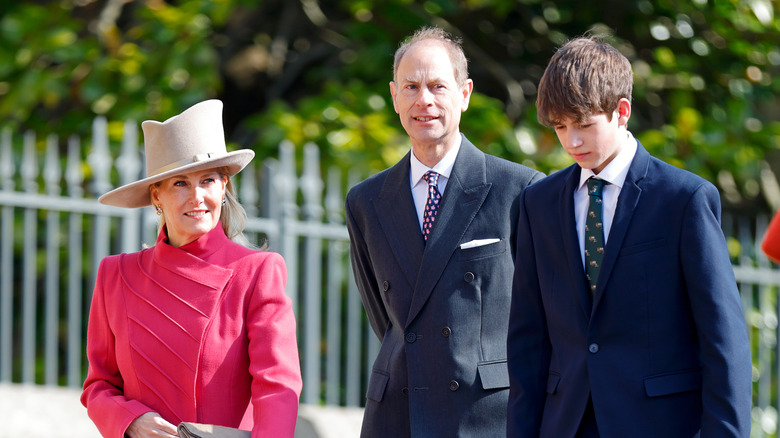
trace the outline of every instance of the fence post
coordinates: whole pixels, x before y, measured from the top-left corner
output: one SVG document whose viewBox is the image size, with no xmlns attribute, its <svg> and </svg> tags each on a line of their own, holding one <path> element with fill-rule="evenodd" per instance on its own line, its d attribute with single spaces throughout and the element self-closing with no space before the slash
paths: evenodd
<svg viewBox="0 0 780 438">
<path fill-rule="evenodd" d="M 93 190 L 97 197 L 111 190 L 110 175 L 112 160 L 109 151 L 107 124 L 105 117 L 100 116 L 93 119 L 92 150 L 87 159 L 93 171 Z M 91 296 L 94 289 L 96 276 L 100 262 L 109 252 L 110 223 L 109 218 L 106 214 L 98 212 L 95 216 L 92 231 L 92 274 L 89 286 L 89 301 L 91 301 Z"/>
<path fill-rule="evenodd" d="M 46 277 L 45 294 L 46 298 L 45 307 L 45 384 L 53 386 L 57 384 L 58 376 L 59 300 L 60 271 L 59 264 L 60 212 L 56 210 L 48 210 L 47 214 L 46 237 Z M 61 195 L 60 184 L 61 174 L 59 162 L 58 145 L 58 138 L 56 134 L 51 134 L 47 137 L 46 150 L 46 160 L 43 172 L 47 196 L 56 197 Z"/>
<path fill-rule="evenodd" d="M 83 241 L 82 235 L 83 225 L 82 214 L 74 212 L 69 215 L 68 232 L 68 306 L 67 377 L 68 387 L 77 387 L 81 385 L 82 341 L 82 311 L 83 281 L 80 274 L 82 270 L 82 255 Z M 72 135 L 68 140 L 68 155 L 65 176 L 67 191 L 71 199 L 83 199 L 83 176 L 81 156 L 80 138 Z"/>
<path fill-rule="evenodd" d="M 131 119 L 124 123 L 121 154 L 115 161 L 115 166 L 118 172 L 119 176 L 120 185 L 128 184 L 138 180 L 142 170 L 141 161 L 138 152 L 138 138 L 137 125 L 135 121 Z M 141 240 L 139 236 L 140 230 L 141 209 L 131 209 L 122 219 L 122 227 L 121 252 L 132 252 L 137 251 L 140 247 Z M 102 195 L 103 191 L 97 194 Z"/>
<path fill-rule="evenodd" d="M 274 245 L 280 248 L 281 232 L 280 226 L 282 222 L 281 217 L 280 199 L 279 192 L 276 190 L 273 182 L 277 179 L 279 172 L 279 164 L 278 160 L 273 159 L 263 160 L 260 167 L 258 186 L 259 195 L 257 217 L 265 217 L 277 225 L 274 230 L 267 231 L 268 246 L 270 250 L 274 250 Z"/>
<path fill-rule="evenodd" d="M 304 342 L 304 361 L 303 378 L 308 384 L 304 386 L 304 393 L 302 398 L 305 403 L 315 404 L 319 402 L 321 375 L 321 358 L 320 349 L 322 328 L 321 317 L 322 282 L 322 241 L 320 236 L 307 235 L 305 239 L 305 260 L 306 272 L 303 278 L 304 284 L 304 302 L 305 310 L 303 314 L 306 320 Z M 321 204 L 323 186 L 319 166 L 319 150 L 314 144 L 309 143 L 304 146 L 303 174 L 300 181 L 304 202 L 304 217 L 308 225 L 322 224 L 323 208 Z"/>
<path fill-rule="evenodd" d="M 300 313 L 298 307 L 298 237 L 293 226 L 293 222 L 297 221 L 298 211 L 296 200 L 297 189 L 294 152 L 294 145 L 289 141 L 284 140 L 280 145 L 279 154 L 278 173 L 273 181 L 275 189 L 279 196 L 279 202 L 281 206 L 280 225 L 280 252 L 286 261 L 288 273 L 287 278 L 287 292 L 291 299 L 293 309 L 299 319 Z"/>
<path fill-rule="evenodd" d="M 326 385 L 326 404 L 333 405 L 338 405 L 340 401 L 340 382 L 341 368 L 340 363 L 342 344 L 342 309 L 344 273 L 344 262 L 345 246 L 342 241 L 331 239 L 328 243 L 326 264 L 327 280 L 327 307 L 326 328 L 327 336 Z M 341 190 L 341 174 L 338 168 L 334 167 L 329 170 L 325 202 L 329 224 L 343 224 L 342 215 L 344 208 L 344 203 Z"/>
<path fill-rule="evenodd" d="M 258 190 L 256 178 L 256 168 L 251 161 L 240 173 L 232 178 L 235 190 L 238 197 L 245 210 L 248 218 L 253 217 L 257 217 Z M 257 237 L 256 233 L 245 233 L 249 241 L 253 243 L 257 242 Z M 240 184 L 238 184 L 238 178 L 240 178 Z"/>
<path fill-rule="evenodd" d="M 361 364 L 364 350 L 362 340 L 362 328 L 363 308 L 352 269 L 348 269 L 347 302 L 347 345 L 355 349 L 355 354 L 347 355 L 346 372 L 346 406 L 359 406 L 362 399 L 361 384 Z M 348 176 L 348 187 L 352 187 L 360 181 L 360 173 L 355 170 L 351 170 Z M 367 376 L 370 376 L 371 363 L 369 360 L 368 365 Z M 373 338 L 374 334 L 369 330 L 368 336 Z"/>
<path fill-rule="evenodd" d="M 32 384 L 35 379 L 36 309 L 37 305 L 36 269 L 37 245 L 37 209 L 27 206 L 24 210 L 23 241 L 22 321 L 22 382 Z M 36 139 L 34 131 L 27 131 L 24 136 L 23 155 L 21 170 L 22 184 L 26 193 L 32 195 L 36 194 L 38 189 L 37 179 L 38 171 L 36 156 Z"/>
<path fill-rule="evenodd" d="M 10 382 L 12 377 L 13 303 L 13 239 L 4 238 L 0 240 L 0 382 Z M 2 183 L 0 189 L 5 192 L 13 192 L 15 169 L 12 150 L 12 138 L 10 129 L 5 128 L 0 139 L 0 179 Z M 14 208 L 10 206 L 3 206 L 0 222 L 0 236 L 13 236 L 13 216 Z"/>
</svg>

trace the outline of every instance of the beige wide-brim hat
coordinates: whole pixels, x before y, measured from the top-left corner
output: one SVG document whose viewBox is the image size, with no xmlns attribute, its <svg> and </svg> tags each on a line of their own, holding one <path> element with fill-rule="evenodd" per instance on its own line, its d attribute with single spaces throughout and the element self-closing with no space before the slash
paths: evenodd
<svg viewBox="0 0 780 438">
<path fill-rule="evenodd" d="M 101 196 L 98 200 L 101 203 L 118 207 L 137 208 L 151 205 L 150 185 L 175 175 L 215 168 L 227 168 L 230 177 L 239 172 L 254 158 L 254 151 L 246 149 L 227 152 L 222 121 L 222 113 L 223 103 L 219 100 L 207 100 L 191 107 L 180 114 L 162 122 L 148 120 L 142 123 L 145 147 L 146 167 L 146 178 L 117 188 Z"/>
</svg>

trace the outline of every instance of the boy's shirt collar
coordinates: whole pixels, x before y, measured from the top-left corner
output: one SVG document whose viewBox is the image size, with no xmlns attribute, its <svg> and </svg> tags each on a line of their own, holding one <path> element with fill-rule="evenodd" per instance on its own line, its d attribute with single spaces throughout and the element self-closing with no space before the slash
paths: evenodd
<svg viewBox="0 0 780 438">
<path fill-rule="evenodd" d="M 610 183 L 620 189 L 624 184 L 629 168 L 637 150 L 637 144 L 636 140 L 630 131 L 626 131 L 627 135 L 625 141 L 624 146 L 615 158 L 597 175 L 590 169 L 581 169 L 578 190 L 582 189 L 590 177 L 595 176 Z"/>
</svg>

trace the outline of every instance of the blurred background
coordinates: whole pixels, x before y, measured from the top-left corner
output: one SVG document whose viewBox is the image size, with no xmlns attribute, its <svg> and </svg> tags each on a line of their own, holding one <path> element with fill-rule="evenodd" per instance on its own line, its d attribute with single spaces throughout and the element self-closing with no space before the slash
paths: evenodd
<svg viewBox="0 0 780 438">
<path fill-rule="evenodd" d="M 240 196 L 253 218 L 247 232 L 285 256 L 291 272 L 289 288 L 298 317 L 305 387 L 302 401 L 310 405 L 362 406 L 366 372 L 376 351 L 376 339 L 367 327 L 350 274 L 343 217 L 343 196 L 352 184 L 397 162 L 409 149 L 409 141 L 393 110 L 388 84 L 392 77 L 392 54 L 400 41 L 422 25 L 436 25 L 463 39 L 475 91 L 460 130 L 484 151 L 551 173 L 573 163 L 557 143 L 554 133 L 536 122 L 536 86 L 550 57 L 567 39 L 588 33 L 604 35 L 632 62 L 635 78 L 633 111 L 629 127 L 651 154 L 712 181 L 722 192 L 724 230 L 742 295 L 754 356 L 754 436 L 776 436 L 780 362 L 776 359 L 779 270 L 756 249 L 770 217 L 780 206 L 780 3 L 776 0 L 606 0 L 598 2 L 531 0 L 181 0 L 38 0 L 0 4 L 0 291 L 0 382 L 78 388 L 86 372 L 83 341 L 96 263 L 106 254 L 136 250 L 155 239 L 153 212 L 121 212 L 96 205 L 94 197 L 143 173 L 141 120 L 163 120 L 206 98 L 219 98 L 225 103 L 224 120 L 228 149 L 249 148 L 257 152 L 256 168 L 239 176 Z"/>
<path fill-rule="evenodd" d="M 59 135 L 88 134 L 93 117 L 100 114 L 117 123 L 127 120 L 162 120 L 203 99 L 216 97 L 225 101 L 225 132 L 235 147 L 252 148 L 262 157 L 275 155 L 278 143 L 285 138 L 298 145 L 311 140 L 322 149 L 323 163 L 375 171 L 394 163 L 408 150 L 408 142 L 393 110 L 388 90 L 393 53 L 400 40 L 422 25 L 438 25 L 463 39 L 476 94 L 463 123 L 463 131 L 485 151 L 534 166 L 545 172 L 570 164 L 550 131 L 537 125 L 534 105 L 536 86 L 553 51 L 568 39 L 588 32 L 612 35 L 611 41 L 632 61 L 635 73 L 634 108 L 630 126 L 651 153 L 715 182 L 726 195 L 727 205 L 759 211 L 780 207 L 780 202 L 762 178 L 780 145 L 780 107 L 776 96 L 780 83 L 780 36 L 777 0 L 654 0 L 588 2 L 531 0 L 361 0 L 355 1 L 193 0 L 187 1 L 61 0 L 49 1 L 2 2 L 0 24 L 0 123 L 16 130 L 56 131 Z"/>
</svg>

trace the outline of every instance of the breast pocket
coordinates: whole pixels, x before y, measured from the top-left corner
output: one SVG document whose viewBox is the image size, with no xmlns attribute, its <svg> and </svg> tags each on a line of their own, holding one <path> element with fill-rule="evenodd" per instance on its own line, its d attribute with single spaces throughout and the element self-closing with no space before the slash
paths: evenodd
<svg viewBox="0 0 780 438">
<path fill-rule="evenodd" d="M 497 242 L 487 244 L 470 248 L 462 249 L 459 247 L 457 251 L 457 257 L 458 261 L 468 261 L 491 257 L 507 252 L 509 246 L 507 239 L 502 239 Z"/>
<path fill-rule="evenodd" d="M 644 383 L 646 394 L 650 397 L 655 397 L 684 392 L 689 391 L 700 391 L 702 388 L 702 373 L 700 369 L 691 369 L 645 377 Z"/>
<path fill-rule="evenodd" d="M 666 241 L 665 237 L 660 239 L 654 240 L 634 245 L 623 247 L 620 252 L 619 256 L 624 257 L 630 255 L 645 252 L 657 248 L 661 247 L 666 245 Z"/>
<path fill-rule="evenodd" d="M 507 388 L 509 387 L 509 381 L 507 364 L 506 360 L 499 360 L 497 361 L 483 362 L 478 364 L 477 367 L 482 385 L 484 390 Z"/>
</svg>

